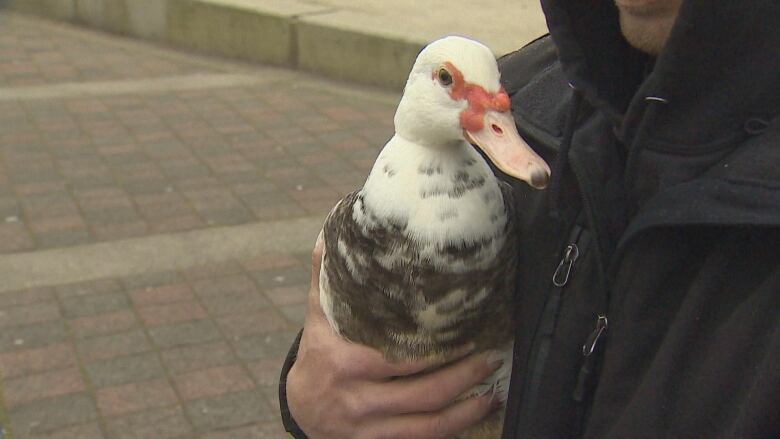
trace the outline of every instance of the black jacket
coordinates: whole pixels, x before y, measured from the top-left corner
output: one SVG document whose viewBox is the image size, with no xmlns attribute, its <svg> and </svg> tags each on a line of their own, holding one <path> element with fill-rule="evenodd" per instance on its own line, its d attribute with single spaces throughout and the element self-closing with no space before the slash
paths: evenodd
<svg viewBox="0 0 780 439">
<path fill-rule="evenodd" d="M 664 53 L 655 60 L 629 47 L 621 37 L 613 0 L 547 0 L 543 2 L 551 34 L 500 60 L 504 85 L 512 98 L 512 109 L 520 133 L 554 168 L 552 187 L 542 193 L 516 183 L 518 222 L 522 236 L 514 366 L 504 438 L 780 438 L 780 3 L 775 0 L 686 0 Z M 284 378 L 297 350 L 294 346 L 281 380 L 282 409 L 288 428 L 295 428 L 284 405 Z"/>
<path fill-rule="evenodd" d="M 545 158 L 554 163 L 555 181 L 549 191 L 537 192 L 517 183 L 522 234 L 518 306 L 519 322 L 505 438 L 780 438 L 780 5 L 777 1 L 687 0 L 683 6 L 665 51 L 655 60 L 629 47 L 621 37 L 613 1 L 542 1 L 552 34 L 501 60 L 502 73 L 519 130 Z"/>
</svg>

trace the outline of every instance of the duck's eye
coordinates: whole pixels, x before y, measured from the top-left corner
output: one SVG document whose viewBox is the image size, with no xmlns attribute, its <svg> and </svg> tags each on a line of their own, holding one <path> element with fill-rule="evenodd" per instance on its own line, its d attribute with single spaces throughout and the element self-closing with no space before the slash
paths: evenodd
<svg viewBox="0 0 780 439">
<path fill-rule="evenodd" d="M 453 83 L 453 79 L 450 73 L 445 69 L 440 69 L 437 74 L 438 78 L 439 81 L 442 85 L 447 86 L 451 85 Z"/>
</svg>

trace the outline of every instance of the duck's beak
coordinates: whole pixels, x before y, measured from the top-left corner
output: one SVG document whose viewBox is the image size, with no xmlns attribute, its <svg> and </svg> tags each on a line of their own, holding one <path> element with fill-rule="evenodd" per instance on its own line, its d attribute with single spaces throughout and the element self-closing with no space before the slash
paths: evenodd
<svg viewBox="0 0 780 439">
<path fill-rule="evenodd" d="M 547 186 L 551 171 L 546 162 L 534 152 L 531 148 L 519 135 L 510 111 L 501 112 L 490 110 L 485 113 L 483 127 L 477 131 L 470 131 L 464 128 L 464 134 L 467 140 L 479 147 L 500 170 L 509 175 L 524 181 L 536 189 L 542 189 Z"/>
</svg>

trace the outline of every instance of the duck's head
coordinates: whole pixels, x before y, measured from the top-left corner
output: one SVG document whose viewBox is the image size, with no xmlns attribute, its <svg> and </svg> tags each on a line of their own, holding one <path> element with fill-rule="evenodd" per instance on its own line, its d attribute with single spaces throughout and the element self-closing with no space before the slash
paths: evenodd
<svg viewBox="0 0 780 439">
<path fill-rule="evenodd" d="M 420 53 L 412 69 L 394 120 L 397 134 L 420 145 L 444 149 L 458 146 L 467 141 L 479 147 L 502 172 L 525 181 L 534 188 L 545 188 L 549 180 L 550 168 L 519 136 L 510 111 L 510 100 L 500 83 L 500 76 L 494 55 L 487 47 L 475 41 L 463 37 L 451 36 L 432 42 Z"/>
</svg>

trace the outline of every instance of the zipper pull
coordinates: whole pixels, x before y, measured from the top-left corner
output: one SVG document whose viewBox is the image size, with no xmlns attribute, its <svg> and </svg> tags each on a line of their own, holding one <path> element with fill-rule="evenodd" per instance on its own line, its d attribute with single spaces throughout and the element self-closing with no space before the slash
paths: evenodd
<svg viewBox="0 0 780 439">
<path fill-rule="evenodd" d="M 569 279 L 573 265 L 579 256 L 579 249 L 576 244 L 572 243 L 565 249 L 564 255 L 557 268 L 552 278 L 553 284 L 557 287 L 561 287 L 565 286 Z"/>
<path fill-rule="evenodd" d="M 599 315 L 597 320 L 595 329 L 588 337 L 582 348 L 582 353 L 585 358 L 582 367 L 580 368 L 577 380 L 573 394 L 573 399 L 578 402 L 585 401 L 586 391 L 589 387 L 590 376 L 593 371 L 594 363 L 592 355 L 596 349 L 601 338 L 608 328 L 608 321 L 606 316 Z"/>
<path fill-rule="evenodd" d="M 601 337 L 608 328 L 608 321 L 606 316 L 599 315 L 597 320 L 595 329 L 588 337 L 585 343 L 582 348 L 582 352 L 583 356 L 588 357 L 593 353 Z"/>
</svg>

